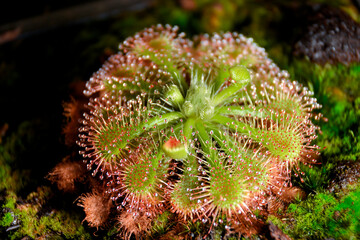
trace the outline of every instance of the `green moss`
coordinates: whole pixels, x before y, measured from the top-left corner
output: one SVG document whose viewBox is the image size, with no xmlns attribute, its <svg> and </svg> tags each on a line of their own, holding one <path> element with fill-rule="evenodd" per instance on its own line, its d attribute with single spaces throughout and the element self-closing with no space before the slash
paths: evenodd
<svg viewBox="0 0 360 240">
<path fill-rule="evenodd" d="M 89 234 L 90 233 L 86 233 L 84 228 L 81 224 L 81 220 L 78 218 L 74 218 L 70 213 L 66 212 L 59 211 L 49 216 L 45 216 L 40 219 L 39 222 L 39 226 L 43 226 L 43 228 L 42 228 L 44 232 L 55 232 L 62 235 L 67 239 L 73 239 L 71 238 L 80 239 L 89 239 L 91 238 Z"/>
<path fill-rule="evenodd" d="M 339 213 L 339 218 L 334 221 L 329 221 L 329 227 L 330 231 L 334 234 L 333 236 L 337 239 L 358 239 L 360 236 L 360 221 L 359 223 L 360 215 L 360 188 L 342 199 L 338 205 L 334 209 L 335 213 Z"/>
<path fill-rule="evenodd" d="M 80 216 L 74 214 L 66 211 L 53 209 L 49 212 L 44 211 L 44 207 L 51 196 L 51 189 L 46 187 L 41 187 L 35 192 L 29 194 L 25 203 L 20 204 L 16 204 L 17 197 L 13 194 L 8 196 L 3 206 L 4 209 L 9 209 L 9 212 L 5 213 L 0 222 L 0 225 L 4 227 L 9 227 L 13 225 L 15 220 L 20 226 L 19 228 L 9 231 L 8 235 L 9 239 L 20 239 L 26 236 L 35 239 L 43 238 L 50 239 L 91 239 L 90 234 L 86 232 L 84 226 L 82 226 Z"/>
<path fill-rule="evenodd" d="M 328 164 L 323 164 L 312 166 L 311 168 L 307 165 L 301 164 L 299 165 L 300 169 L 298 174 L 300 174 L 301 178 L 299 177 L 294 177 L 294 183 L 299 186 L 307 192 L 312 193 L 320 192 L 324 190 L 324 189 L 328 184 L 330 180 L 330 175 L 335 165 L 332 163 L 326 163 Z"/>
<path fill-rule="evenodd" d="M 360 225 L 359 221 L 360 215 L 360 187 L 357 187 L 357 189 L 342 198 L 338 199 L 330 193 L 325 192 L 312 195 L 305 201 L 303 201 L 298 204 L 290 204 L 287 211 L 287 215 L 281 220 L 271 215 L 269 219 L 291 237 L 295 239 L 323 239 L 327 238 L 344 239 L 358 239 L 360 236 Z"/>
<path fill-rule="evenodd" d="M 11 212 L 7 212 L 3 217 L 0 222 L 0 225 L 4 227 L 9 227 L 12 223 L 14 221 L 14 217 L 12 213 Z"/>
<path fill-rule="evenodd" d="M 26 170 L 22 169 L 18 166 L 17 159 L 24 152 L 28 146 L 32 141 L 34 137 L 33 127 L 30 122 L 24 122 L 19 125 L 18 130 L 5 137 L 0 145 L 0 190 L 8 190 L 17 192 L 24 186 L 28 180 L 26 176 Z"/>
<path fill-rule="evenodd" d="M 185 229 L 184 233 L 187 233 L 190 237 L 199 236 L 200 240 L 204 232 L 203 225 L 202 223 L 198 221 L 194 222 L 189 220 L 185 226 L 184 225 Z"/>
<path fill-rule="evenodd" d="M 118 228 L 115 226 L 111 227 L 113 228 L 108 229 L 107 233 L 106 234 L 103 239 L 105 240 L 109 240 L 116 239 L 116 237 L 118 234 Z"/>
<path fill-rule="evenodd" d="M 4 214 L 1 218 L 0 221 L 0 226 L 5 227 L 10 227 L 16 218 L 15 217 L 14 213 L 16 201 L 16 197 L 15 194 L 8 194 L 8 196 L 6 196 L 4 203 L 2 206 L 2 207 Z"/>
<path fill-rule="evenodd" d="M 15 209 L 16 198 L 14 194 L 9 194 L 11 195 L 7 196 L 6 200 L 3 206 L 4 208 L 8 208 L 12 210 Z"/>
<path fill-rule="evenodd" d="M 156 236 L 164 234 L 169 230 L 174 223 L 169 222 L 173 215 L 171 212 L 167 211 L 165 211 L 165 212 L 158 216 L 157 217 L 153 222 L 153 226 L 151 231 L 153 235 L 153 237 Z"/>
<path fill-rule="evenodd" d="M 37 217 L 38 211 L 30 206 L 28 208 L 16 211 L 21 222 L 21 228 L 20 228 L 11 234 L 11 239 L 18 239 L 27 236 L 36 239 L 43 237 L 50 236 L 52 237 L 61 236 L 65 239 L 91 239 L 90 234 L 86 232 L 84 228 L 81 224 L 81 220 L 75 217 L 71 214 L 66 212 L 58 211 L 54 211 L 48 216 Z"/>
</svg>

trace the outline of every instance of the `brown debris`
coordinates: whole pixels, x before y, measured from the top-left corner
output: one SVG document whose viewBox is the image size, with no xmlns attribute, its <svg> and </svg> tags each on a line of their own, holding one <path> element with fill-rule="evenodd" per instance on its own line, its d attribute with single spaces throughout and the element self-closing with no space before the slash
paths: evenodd
<svg viewBox="0 0 360 240">
<path fill-rule="evenodd" d="M 112 203 L 110 199 L 106 197 L 103 194 L 96 192 L 92 193 L 88 193 L 83 195 L 79 198 L 78 206 L 83 207 L 85 212 L 86 216 L 84 220 L 88 222 L 90 227 L 94 227 L 98 228 L 102 226 L 105 226 L 109 215 Z"/>
<path fill-rule="evenodd" d="M 306 197 L 306 193 L 300 188 L 296 187 L 289 187 L 284 190 L 283 193 L 278 196 L 280 200 L 284 202 L 285 203 L 290 203 L 294 201 L 294 200 L 298 198 L 299 199 L 303 199 Z"/>
<path fill-rule="evenodd" d="M 71 96 L 72 96 L 69 102 L 63 103 L 64 112 L 63 114 L 66 118 L 66 123 L 62 131 L 65 137 L 65 144 L 68 146 L 74 146 L 78 138 L 77 133 L 78 135 L 78 129 L 80 126 L 79 119 L 81 119 L 82 115 L 85 110 L 85 105 L 88 100 L 84 95 L 83 92 L 85 88 L 85 83 L 81 81 L 75 81 L 69 85 Z"/>
<path fill-rule="evenodd" d="M 179 2 L 181 7 L 185 10 L 190 11 L 192 11 L 196 10 L 197 6 L 197 4 L 195 0 L 180 0 Z"/>
<path fill-rule="evenodd" d="M 10 126 L 6 123 L 1 126 L 0 127 L 0 144 L 2 143 L 2 139 L 5 135 L 9 127 Z"/>
<path fill-rule="evenodd" d="M 280 230 L 279 228 L 270 221 L 269 222 L 269 226 L 270 236 L 275 240 L 291 240 L 291 238 Z"/>
<path fill-rule="evenodd" d="M 66 192 L 73 192 L 75 189 L 75 183 L 76 181 L 80 182 L 85 179 L 86 174 L 86 170 L 84 166 L 80 163 L 78 162 L 72 162 L 67 159 L 69 158 L 65 158 L 62 162 L 58 163 L 50 173 L 49 173 L 47 177 L 52 183 L 56 183 L 59 190 Z"/>
<path fill-rule="evenodd" d="M 2 33 L 0 33 L 0 45 L 14 40 L 20 36 L 22 31 L 21 27 L 16 27 L 16 28 L 8 30 Z"/>
<path fill-rule="evenodd" d="M 64 110 L 64 115 L 67 119 L 68 120 L 66 124 L 63 128 L 63 133 L 65 137 L 65 143 L 67 146 L 71 146 L 75 145 L 76 141 L 78 138 L 78 129 L 80 126 L 78 119 L 82 118 L 81 117 L 81 115 L 84 110 L 83 103 L 79 101 L 73 99 L 69 102 L 63 104 Z"/>
<path fill-rule="evenodd" d="M 149 233 L 150 230 L 152 225 L 153 218 L 146 216 L 144 212 L 124 211 L 118 216 L 117 220 L 119 224 L 119 230 L 124 232 L 123 237 L 124 235 L 125 239 L 130 239 L 133 234 L 138 240 L 138 238 L 142 233 Z"/>
<path fill-rule="evenodd" d="M 249 238 L 254 235 L 258 235 L 262 230 L 265 224 L 262 220 L 259 219 L 254 216 L 250 216 L 250 214 L 237 214 L 230 220 L 232 223 L 231 230 L 235 230 L 236 233 L 240 233 L 244 236 Z"/>
</svg>

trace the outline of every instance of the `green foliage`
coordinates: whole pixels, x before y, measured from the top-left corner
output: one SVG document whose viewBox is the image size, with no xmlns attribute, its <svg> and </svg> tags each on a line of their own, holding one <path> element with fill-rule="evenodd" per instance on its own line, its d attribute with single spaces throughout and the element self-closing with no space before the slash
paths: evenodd
<svg viewBox="0 0 360 240">
<path fill-rule="evenodd" d="M 286 234 L 295 239 L 323 239 L 327 238 L 344 239 L 358 239 L 360 235 L 359 219 L 360 215 L 360 207 L 359 203 L 360 197 L 360 187 L 357 187 L 357 189 L 342 198 L 338 199 L 330 193 L 324 192 L 309 196 L 307 200 L 303 201 L 298 204 L 290 204 L 288 208 L 286 217 L 281 220 L 271 215 L 269 219 L 283 230 Z"/>
<path fill-rule="evenodd" d="M 17 219 L 17 217 L 14 212 L 15 208 L 16 200 L 16 195 L 14 194 L 10 194 L 5 197 L 4 202 L 1 207 L 2 207 L 2 213 L 4 214 L 0 214 L 0 227 L 6 228 L 10 227 L 18 222 Z"/>
<path fill-rule="evenodd" d="M 329 118 L 330 120 L 328 124 L 323 126 L 323 135 L 319 139 L 319 144 L 328 147 L 324 152 L 325 155 L 337 155 L 343 160 L 355 160 L 359 158 L 360 154 L 360 140 L 359 133 L 360 128 L 358 122 L 360 118 L 360 111 L 358 111 L 360 98 L 357 98 L 355 102 L 341 101 L 331 101 L 330 103 L 332 108 L 329 112 Z"/>
<path fill-rule="evenodd" d="M 161 235 L 167 232 L 171 227 L 174 223 L 169 222 L 169 220 L 171 220 L 173 216 L 172 212 L 166 211 L 165 212 L 158 216 L 157 217 L 153 222 L 152 230 L 151 230 L 153 237 L 159 235 Z"/>
<path fill-rule="evenodd" d="M 11 212 L 7 212 L 3 217 L 0 222 L 0 225 L 4 227 L 9 227 L 12 223 L 14 221 L 14 217 L 12 213 Z"/>
<path fill-rule="evenodd" d="M 117 227 L 113 226 L 113 227 L 107 230 L 106 234 L 107 235 L 102 238 L 105 240 L 111 240 L 115 238 L 116 238 L 117 234 L 118 236 L 118 231 Z"/>
<path fill-rule="evenodd" d="M 19 125 L 18 129 L 9 136 L 6 136 L 0 144 L 0 190 L 10 190 L 15 192 L 19 190 L 25 185 L 28 180 L 25 174 L 26 170 L 21 168 L 18 164 L 17 160 L 19 156 L 25 152 L 27 148 L 31 143 L 34 139 L 34 135 L 33 124 L 29 122 L 25 121 Z"/>
<path fill-rule="evenodd" d="M 9 195 L 9 197 L 8 195 L 4 204 L 3 203 L 3 208 L 15 209 L 16 197 L 15 195 Z"/>
<path fill-rule="evenodd" d="M 54 233 L 63 235 L 67 239 L 90 239 L 90 234 L 86 233 L 84 228 L 81 224 L 81 220 L 73 217 L 70 213 L 66 212 L 59 211 L 52 214 L 48 216 L 44 216 L 39 219 L 36 223 L 37 227 L 34 232 L 27 232 L 26 235 L 37 233 L 41 236 L 43 236 L 49 233 Z M 24 218 L 21 219 L 29 219 L 25 216 L 26 212 L 24 215 L 20 215 Z M 26 223 L 24 221 L 23 229 L 29 229 L 25 227 Z M 33 222 L 29 222 L 29 225 L 33 224 Z"/>
<path fill-rule="evenodd" d="M 39 218 L 37 215 L 39 213 L 37 209 L 31 206 L 26 206 L 25 208 L 15 211 L 21 222 L 21 228 L 15 232 L 11 235 L 11 239 L 17 239 L 26 236 L 33 238 L 37 238 L 47 236 L 62 236 L 66 239 L 91 239 L 90 235 L 86 233 L 84 228 L 81 224 L 81 220 L 75 217 L 68 212 L 56 211 L 51 212 L 48 216 L 43 216 Z"/>
<path fill-rule="evenodd" d="M 325 238 L 323 229 L 325 229 L 329 219 L 333 214 L 333 208 L 336 201 L 334 197 L 330 195 L 320 193 L 314 196 L 313 201 L 306 201 L 302 204 L 297 205 L 295 204 L 291 204 L 288 209 L 288 212 L 296 215 L 297 216 L 301 216 L 301 218 L 296 219 L 296 225 L 294 225 L 294 237 L 299 238 L 303 237 L 304 238 L 312 237 Z M 296 233 L 300 233 L 297 236 Z"/>
<path fill-rule="evenodd" d="M 349 66 L 340 65 L 333 66 L 329 65 L 321 66 L 305 61 L 296 61 L 290 65 L 289 70 L 290 74 L 307 85 L 317 98 L 319 103 L 323 105 L 322 112 L 324 116 L 329 121 L 318 121 L 322 132 L 317 139 L 317 145 L 327 148 L 322 153 L 329 161 L 348 160 L 357 160 L 360 156 L 360 127 L 359 123 L 360 115 L 360 86 L 358 83 L 358 78 L 360 71 L 360 65 L 356 64 Z"/>
<path fill-rule="evenodd" d="M 0 162 L 0 189 L 3 190 L 5 188 L 11 188 L 9 187 L 14 186 L 14 182 L 12 181 L 11 174 L 11 170 L 10 166 L 2 162 Z"/>
<path fill-rule="evenodd" d="M 299 186 L 307 192 L 311 192 L 314 193 L 322 191 L 327 185 L 329 183 L 330 177 L 331 172 L 334 167 L 334 164 L 330 163 L 326 163 L 328 164 L 323 164 L 317 165 L 310 167 L 303 164 L 299 164 L 301 178 L 304 181 L 300 181 L 300 177 L 294 177 L 295 184 Z"/>
<path fill-rule="evenodd" d="M 360 237 L 360 204 L 359 206 L 360 200 L 360 189 L 356 190 L 358 191 L 351 192 L 348 196 L 344 197 L 342 201 L 334 208 L 335 213 L 339 213 L 340 216 L 336 220 L 338 221 L 330 221 L 329 226 L 330 231 L 334 233 L 333 237 L 337 238 L 348 239 L 355 239 Z"/>
<path fill-rule="evenodd" d="M 202 236 L 204 234 L 204 230 L 202 225 L 199 221 L 195 222 L 191 221 L 188 221 L 185 227 L 185 233 L 186 233 L 192 237 L 197 236 Z"/>
<path fill-rule="evenodd" d="M 8 235 L 9 239 L 19 239 L 27 236 L 36 239 L 43 238 L 76 239 L 91 239 L 91 236 L 86 232 L 84 227 L 81 223 L 80 217 L 71 213 L 66 211 L 53 209 L 49 212 L 45 212 L 44 207 L 49 199 L 51 193 L 50 189 L 46 187 L 42 187 L 36 192 L 30 193 L 25 203 L 16 204 L 16 200 L 17 198 L 15 194 L 11 194 L 7 196 L 5 202 L 2 207 L 8 211 L 3 216 L 0 222 L 0 226 L 7 228 L 12 226 L 19 225 L 20 227 L 9 231 Z"/>
</svg>

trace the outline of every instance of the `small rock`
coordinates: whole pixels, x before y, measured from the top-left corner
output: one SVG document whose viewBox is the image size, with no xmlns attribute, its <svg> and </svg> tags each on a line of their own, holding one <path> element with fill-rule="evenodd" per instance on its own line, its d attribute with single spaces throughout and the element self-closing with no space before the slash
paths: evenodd
<svg viewBox="0 0 360 240">
<path fill-rule="evenodd" d="M 347 65 L 354 62 L 360 62 L 360 24 L 355 21 L 346 13 L 339 9 L 328 7 L 321 7 L 318 9 L 314 9 L 314 13 L 308 19 L 307 28 L 300 39 L 296 43 L 294 47 L 294 55 L 306 56 L 313 62 L 321 64 L 331 63 L 330 64 L 342 63 Z"/>
<path fill-rule="evenodd" d="M 342 161 L 344 162 L 340 162 L 338 166 L 336 166 L 332 174 L 333 177 L 329 184 L 328 189 L 330 192 L 337 193 L 341 190 L 346 189 L 347 185 L 349 184 L 353 184 L 358 182 L 360 177 L 360 162 L 346 161 Z"/>
</svg>

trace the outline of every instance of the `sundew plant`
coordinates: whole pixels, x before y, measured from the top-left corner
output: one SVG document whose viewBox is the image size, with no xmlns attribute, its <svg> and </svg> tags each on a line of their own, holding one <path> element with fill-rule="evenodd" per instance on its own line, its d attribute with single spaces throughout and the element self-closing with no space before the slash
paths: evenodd
<svg viewBox="0 0 360 240">
<path fill-rule="evenodd" d="M 96 216 L 104 216 L 104 211 L 94 211 L 98 206 L 92 202 L 97 198 L 108 199 L 116 208 L 114 216 L 123 235 L 128 239 L 132 235 L 148 234 L 151 225 L 158 216 L 165 212 L 172 212 L 180 223 L 198 222 L 210 230 L 223 222 L 227 230 L 246 235 L 256 233 L 271 201 L 277 201 L 287 189 L 291 188 L 291 176 L 296 175 L 301 179 L 300 163 L 310 165 L 316 162 L 319 147 L 312 143 L 316 137 L 318 128 L 313 122 L 322 116 L 315 111 L 321 107 L 308 89 L 290 78 L 288 72 L 279 69 L 267 55 L 264 49 L 258 46 L 249 38 L 237 33 L 229 33 L 197 36 L 192 40 L 186 39 L 183 33 L 177 34 L 178 28 L 159 25 L 144 30 L 125 40 L 119 47 L 119 52 L 111 57 L 88 81 L 84 93 L 88 100 L 83 115 L 79 118 L 78 139 L 79 152 L 90 173 L 102 182 L 103 193 L 83 195 L 80 201 L 90 226 L 99 227 L 106 224 Z M 130 223 L 141 223 L 141 227 Z"/>
</svg>

